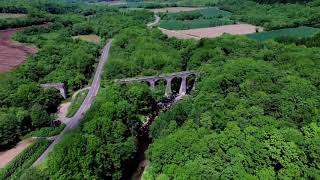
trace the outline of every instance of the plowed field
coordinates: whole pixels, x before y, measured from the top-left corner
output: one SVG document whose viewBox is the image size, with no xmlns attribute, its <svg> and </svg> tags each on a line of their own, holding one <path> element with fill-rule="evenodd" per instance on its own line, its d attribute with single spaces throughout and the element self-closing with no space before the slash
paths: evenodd
<svg viewBox="0 0 320 180">
<path fill-rule="evenodd" d="M 11 40 L 12 35 L 16 32 L 24 30 L 21 28 L 16 28 L 18 29 L 14 29 L 0 30 L 0 73 L 12 71 L 13 70 L 25 61 L 28 55 L 36 53 L 38 51 L 36 48 L 23 44 L 18 43 Z"/>
</svg>

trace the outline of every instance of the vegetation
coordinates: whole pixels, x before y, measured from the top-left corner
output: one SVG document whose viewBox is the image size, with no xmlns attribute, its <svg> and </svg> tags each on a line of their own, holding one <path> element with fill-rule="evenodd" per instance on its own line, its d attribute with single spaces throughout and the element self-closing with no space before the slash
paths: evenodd
<svg viewBox="0 0 320 180">
<path fill-rule="evenodd" d="M 2 85 L 0 88 L 0 149 L 6 149 L 14 145 L 23 136 L 31 131 L 50 126 L 51 118 L 50 114 L 55 113 L 62 98 L 56 90 L 44 90 L 39 84 L 62 82 L 67 86 L 69 92 L 79 89 L 88 83 L 94 70 L 94 65 L 99 54 L 100 46 L 80 40 L 73 40 L 72 36 L 91 34 L 93 33 L 98 35 L 105 38 L 109 38 L 117 34 L 120 30 L 129 26 L 142 25 L 153 18 L 151 12 L 141 11 L 120 12 L 114 9 L 103 6 L 85 6 L 81 4 L 70 4 L 53 1 L 41 1 L 33 0 L 27 3 L 22 0 L 17 3 L 12 5 L 12 12 L 17 13 L 14 9 L 19 9 L 19 13 L 25 13 L 20 8 L 28 9 L 32 7 L 33 11 L 44 13 L 44 15 L 52 17 L 52 22 L 42 26 L 36 26 L 28 28 L 14 36 L 15 40 L 25 43 L 31 43 L 37 46 L 40 50 L 37 54 L 28 58 L 25 64 L 21 66 L 14 72 L 6 74 L 0 76 L 0 81 Z M 5 9 L 11 9 L 7 7 Z"/>
<path fill-rule="evenodd" d="M 235 22 L 231 20 L 225 19 L 206 20 L 200 20 L 200 19 L 198 20 L 183 21 L 171 20 L 165 20 L 161 21 L 160 26 L 162 28 L 172 30 L 184 30 L 200 28 L 216 27 L 217 26 L 227 25 L 234 24 Z"/>
<path fill-rule="evenodd" d="M 1 180 L 10 179 L 15 179 L 25 172 L 26 168 L 27 170 L 43 152 L 49 145 L 51 141 L 44 139 L 40 139 L 28 147 L 7 165 L 4 168 L 0 169 L 0 178 Z"/>
<path fill-rule="evenodd" d="M 320 31 L 320 29 L 316 28 L 306 27 L 300 27 L 296 28 L 289 28 L 277 30 L 272 31 L 264 32 L 253 34 L 248 35 L 249 38 L 252 39 L 262 41 L 273 39 L 282 38 L 302 38 L 311 37 Z"/>
<path fill-rule="evenodd" d="M 170 13 L 165 13 L 161 14 L 161 18 L 162 18 L 160 25 L 160 27 L 167 29 L 174 30 L 182 30 L 198 28 L 202 28 L 219 26 L 224 25 L 233 24 L 236 22 L 232 20 L 230 20 L 230 17 L 231 13 L 226 11 L 221 10 L 217 8 L 213 7 L 214 8 L 206 8 L 188 12 Z"/>
<path fill-rule="evenodd" d="M 53 24 L 45 28 L 33 28 L 15 36 L 21 41 L 33 43 L 42 48 L 40 53 L 34 57 L 14 73 L 1 77 L 0 100 L 2 107 L 0 115 L 1 145 L 5 147 L 27 132 L 30 126 L 38 128 L 43 127 L 51 109 L 57 103 L 47 100 L 55 96 L 55 92 L 42 90 L 37 84 L 50 80 L 64 80 L 72 92 L 86 83 L 89 77 L 99 46 L 78 40 L 73 40 L 72 36 L 90 34 L 94 33 L 102 37 L 114 37 L 110 58 L 105 68 L 101 89 L 92 107 L 86 115 L 80 126 L 68 133 L 54 149 L 41 169 L 32 169 L 20 174 L 24 178 L 29 177 L 44 179 L 130 179 L 138 154 L 137 138 L 144 118 L 156 110 L 156 106 L 164 89 L 163 81 L 159 83 L 160 88 L 153 94 L 146 84 L 119 85 L 114 83 L 114 79 L 161 74 L 186 70 L 199 71 L 201 75 L 192 94 L 180 101 L 165 113 L 161 113 L 150 127 L 150 135 L 152 141 L 146 157 L 150 162 L 143 179 L 320 179 L 320 124 L 319 120 L 320 98 L 319 75 L 320 71 L 319 50 L 319 35 L 312 37 L 305 37 L 300 34 L 316 30 L 312 28 L 298 28 L 300 32 L 289 34 L 296 37 L 277 38 L 276 41 L 255 41 L 245 36 L 231 36 L 227 35 L 214 39 L 203 39 L 199 41 L 169 39 L 156 29 L 146 29 L 144 23 L 152 19 L 152 15 L 145 11 L 119 11 L 107 8 L 95 11 L 93 19 L 80 13 L 62 14 L 54 19 Z M 220 2 L 219 6 L 232 11 L 234 20 L 243 20 L 272 29 L 305 25 L 317 26 L 318 6 L 316 0 L 306 4 L 261 4 L 268 2 L 238 1 L 229 0 Z M 184 18 L 197 18 L 197 14 L 182 16 Z M 77 81 L 75 74 L 80 74 L 84 78 Z M 80 8 L 81 12 L 88 10 Z M 80 58 L 86 58 L 86 63 Z"/>
<path fill-rule="evenodd" d="M 167 112 L 159 116 L 151 126 L 151 136 L 155 139 L 148 153 L 148 158 L 151 162 L 144 178 L 191 179 L 231 178 L 238 179 L 258 179 L 275 178 L 284 179 L 288 178 L 317 179 L 320 173 L 318 156 L 319 126 L 318 116 L 319 100 L 319 89 L 317 77 L 319 63 L 314 52 L 319 49 L 283 45 L 273 42 L 255 42 L 243 37 L 224 36 L 224 37 L 212 40 L 201 40 L 196 46 L 189 44 L 193 49 L 188 62 L 189 69 L 197 69 L 201 71 L 201 81 L 195 94 L 181 102 Z"/>
<path fill-rule="evenodd" d="M 52 137 L 58 135 L 65 127 L 65 125 L 63 124 L 57 127 L 47 127 L 41 128 L 37 130 L 31 132 L 24 136 L 25 140 L 26 138 L 37 137 L 41 137 L 39 138 L 48 137 Z"/>
<path fill-rule="evenodd" d="M 320 33 L 318 33 L 312 37 L 296 38 L 298 37 L 282 37 L 275 39 L 279 42 L 289 44 L 294 43 L 292 44 L 300 45 L 304 45 L 308 47 L 320 47 Z"/>
<path fill-rule="evenodd" d="M 4 19 L 17 18 L 25 17 L 25 14 L 21 14 L 7 13 L 0 13 L 0 19 Z"/>
<path fill-rule="evenodd" d="M 86 97 L 88 93 L 89 90 L 84 90 L 86 91 L 83 91 L 76 95 L 74 99 L 72 100 L 71 105 L 70 105 L 68 110 L 67 117 L 69 117 L 70 118 L 74 116 L 80 107 L 82 103 Z"/>
<path fill-rule="evenodd" d="M 128 4 L 132 4 L 133 5 L 138 4 L 141 6 L 139 7 L 150 8 L 154 8 L 178 6 L 196 6 L 194 7 L 201 6 L 214 6 L 221 0 L 151 0 L 127 0 Z M 152 6 L 150 5 L 148 4 L 152 4 Z"/>
<path fill-rule="evenodd" d="M 218 5 L 221 9 L 232 12 L 233 14 L 232 19 L 242 22 L 246 22 L 252 24 L 264 27 L 267 30 L 272 30 L 284 28 L 298 27 L 301 26 L 319 27 L 320 8 L 318 0 L 311 1 L 310 3 L 304 4 L 259 4 L 255 2 L 247 0 L 227 0 L 225 1 L 220 1 Z"/>
<path fill-rule="evenodd" d="M 46 167 L 43 173 L 48 174 L 51 178 L 62 177 L 67 179 L 74 178 L 104 179 L 108 178 L 117 179 L 123 179 L 130 175 L 130 167 L 133 166 L 137 148 L 135 137 L 142 122 L 141 117 L 145 116 L 155 108 L 156 102 L 147 85 L 118 86 L 111 81 L 104 84 L 93 106 L 87 114 L 81 127 L 64 138 L 62 142 L 58 144 L 46 162 Z M 143 27 L 132 27 L 123 30 L 116 37 L 113 42 L 110 59 L 106 68 L 106 77 L 111 80 L 124 76 L 129 76 L 144 75 L 141 73 L 158 73 L 174 71 L 178 69 L 180 64 L 173 65 L 173 59 L 180 59 L 174 54 L 170 54 L 170 50 L 165 43 L 158 39 L 160 31 L 148 31 Z M 130 54 L 131 67 L 131 71 L 124 71 L 126 67 L 124 62 L 129 61 L 127 54 Z M 158 53 L 157 59 L 153 54 L 160 51 L 163 52 L 163 56 Z M 112 72 L 116 69 L 125 72 L 121 74 Z M 110 66 L 118 66 L 113 71 L 109 71 Z M 148 47 L 149 51 L 143 51 Z M 63 158 L 61 154 L 67 154 Z M 82 162 L 79 167 L 79 162 Z"/>
<path fill-rule="evenodd" d="M 73 39 L 79 39 L 89 42 L 99 45 L 101 42 L 101 38 L 99 36 L 95 35 L 81 35 L 77 36 L 74 36 Z"/>
</svg>

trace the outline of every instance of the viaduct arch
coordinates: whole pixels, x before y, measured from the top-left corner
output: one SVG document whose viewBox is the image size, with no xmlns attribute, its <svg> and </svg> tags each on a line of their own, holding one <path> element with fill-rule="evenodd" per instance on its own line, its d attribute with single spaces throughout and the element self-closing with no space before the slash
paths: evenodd
<svg viewBox="0 0 320 180">
<path fill-rule="evenodd" d="M 179 91 L 179 95 L 185 95 L 187 92 L 187 78 L 190 76 L 195 75 L 196 79 L 201 75 L 197 72 L 193 71 L 184 71 L 182 72 L 178 72 L 169 74 L 165 74 L 157 76 L 151 76 L 141 77 L 131 78 L 119 79 L 115 80 L 116 83 L 121 84 L 128 84 L 144 82 L 148 82 L 149 85 L 151 90 L 154 91 L 155 89 L 155 85 L 157 81 L 164 80 L 166 81 L 166 85 L 165 96 L 168 97 L 172 95 L 172 80 L 175 78 L 181 78 L 181 82 Z M 193 89 L 195 89 L 195 84 L 194 82 Z"/>
</svg>

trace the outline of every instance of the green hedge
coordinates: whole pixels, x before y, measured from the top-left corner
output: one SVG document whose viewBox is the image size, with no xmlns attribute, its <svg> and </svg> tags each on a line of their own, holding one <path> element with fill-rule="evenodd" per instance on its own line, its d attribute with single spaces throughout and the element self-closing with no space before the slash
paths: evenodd
<svg viewBox="0 0 320 180">
<path fill-rule="evenodd" d="M 11 179 L 15 179 L 19 177 L 27 169 L 32 166 L 32 165 L 36 160 L 44 151 L 49 145 L 52 142 L 46 139 L 40 139 L 27 148 L 14 159 L 10 162 L 4 168 L 0 169 L 0 180 Z"/>
<path fill-rule="evenodd" d="M 36 137 L 51 137 L 59 134 L 65 127 L 65 125 L 63 124 L 58 127 L 47 127 L 41 128 L 37 130 L 31 132 L 24 136 L 24 140 L 25 138 Z"/>
</svg>

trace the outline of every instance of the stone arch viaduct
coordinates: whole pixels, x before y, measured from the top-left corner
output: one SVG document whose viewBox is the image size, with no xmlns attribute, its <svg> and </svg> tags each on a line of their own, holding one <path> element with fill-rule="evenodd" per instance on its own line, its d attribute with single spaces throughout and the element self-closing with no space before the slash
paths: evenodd
<svg viewBox="0 0 320 180">
<path fill-rule="evenodd" d="M 127 84 L 143 82 L 148 82 L 149 85 L 151 90 L 154 91 L 156 82 L 161 80 L 165 80 L 166 81 L 166 85 L 165 96 L 169 97 L 172 93 L 172 80 L 175 78 L 181 78 L 181 82 L 180 86 L 179 95 L 185 95 L 187 92 L 187 78 L 190 76 L 194 75 L 196 78 L 196 79 L 201 75 L 197 72 L 193 71 L 184 71 L 182 72 L 178 72 L 169 74 L 165 74 L 157 76 L 151 76 L 132 78 L 120 79 L 114 80 L 119 84 Z M 193 89 L 195 89 L 195 84 L 194 82 Z"/>
</svg>

